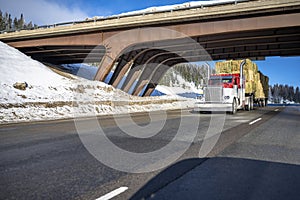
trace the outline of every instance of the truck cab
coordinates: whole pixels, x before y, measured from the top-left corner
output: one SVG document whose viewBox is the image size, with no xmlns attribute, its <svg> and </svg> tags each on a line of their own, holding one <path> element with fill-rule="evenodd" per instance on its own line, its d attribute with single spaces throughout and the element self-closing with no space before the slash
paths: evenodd
<svg viewBox="0 0 300 200">
<path fill-rule="evenodd" d="M 262 107 L 267 105 L 269 85 L 269 78 L 261 73 L 258 69 L 257 65 L 249 59 L 243 60 L 231 60 L 216 62 L 215 74 L 210 75 L 209 80 L 207 85 L 204 89 L 203 95 L 199 96 L 198 100 L 195 105 L 195 111 L 227 111 L 235 115 L 238 109 L 242 109 L 250 111 L 254 108 L 254 103 Z"/>
<path fill-rule="evenodd" d="M 195 111 L 223 111 L 230 112 L 234 114 L 237 110 L 240 103 L 239 96 L 241 96 L 242 88 L 240 83 L 241 79 L 240 74 L 212 74 L 209 79 L 208 84 L 204 89 L 203 95 L 199 96 L 197 103 L 196 101 Z"/>
<path fill-rule="evenodd" d="M 220 73 L 212 74 L 209 78 L 208 85 L 204 89 L 203 95 L 199 96 L 199 97 L 195 105 L 195 111 L 222 111 L 229 112 L 235 114 L 238 109 L 244 109 L 249 110 L 253 109 L 254 95 L 254 87 L 250 87 L 254 84 L 250 78 L 253 79 L 254 75 L 248 68 L 244 70 L 244 66 L 247 62 L 247 66 L 249 69 L 249 63 L 252 64 L 250 60 L 243 60 L 239 61 L 235 61 L 234 63 L 230 61 L 226 61 L 222 63 L 218 63 L 219 67 L 217 71 Z M 234 71 L 234 73 L 227 73 L 223 71 Z M 239 65 L 236 64 L 239 63 Z"/>
</svg>

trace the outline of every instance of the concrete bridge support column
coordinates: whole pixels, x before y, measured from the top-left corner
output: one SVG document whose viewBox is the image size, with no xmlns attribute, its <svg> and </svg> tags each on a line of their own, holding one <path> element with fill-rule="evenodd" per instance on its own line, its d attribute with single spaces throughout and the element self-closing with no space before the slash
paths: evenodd
<svg viewBox="0 0 300 200">
<path fill-rule="evenodd" d="M 145 91 L 142 96 L 150 96 L 153 92 L 155 89 L 157 85 L 158 84 L 152 83 L 148 83 L 146 88 Z"/>
<path fill-rule="evenodd" d="M 168 70 L 173 66 L 179 63 L 187 62 L 185 59 L 181 58 L 171 58 L 169 59 L 168 59 L 158 65 L 157 66 L 155 70 L 152 74 L 149 81 L 148 82 L 146 88 L 143 93 L 142 96 L 150 96 L 161 79 Z M 144 85 L 143 89 L 145 87 Z"/>
<path fill-rule="evenodd" d="M 105 55 L 101 62 L 97 74 L 96 72 L 95 80 L 104 81 L 109 73 L 112 69 L 117 59 L 121 56 L 125 49 L 136 44 L 147 43 L 149 49 L 152 45 L 147 42 L 151 42 L 165 40 L 178 39 L 186 37 L 185 35 L 179 32 L 164 28 L 145 28 L 141 29 L 137 28 L 137 29 L 130 30 L 121 32 L 110 37 L 105 40 L 102 45 L 106 47 L 107 50 Z"/>
<path fill-rule="evenodd" d="M 128 94 L 130 90 L 133 86 L 135 82 L 141 74 L 142 73 L 142 69 L 138 69 L 136 68 L 133 72 L 129 79 L 128 78 L 126 84 L 124 84 L 124 86 L 123 91 L 127 92 Z"/>
<path fill-rule="evenodd" d="M 114 73 L 115 77 L 116 78 L 112 77 L 111 82 L 112 86 L 117 87 L 120 83 L 121 81 L 124 77 L 135 64 L 141 62 L 142 60 L 141 56 L 142 57 L 146 52 L 153 50 L 151 49 L 143 49 L 133 57 L 129 62 L 124 65 L 120 64 L 117 66 L 117 70 Z"/>
<path fill-rule="evenodd" d="M 141 85 L 143 85 L 148 81 L 148 83 L 151 79 L 158 66 L 162 65 L 165 63 L 171 62 L 173 60 L 183 60 L 188 63 L 187 59 L 192 56 L 199 56 L 199 52 L 198 48 L 190 50 L 189 47 L 190 45 L 185 46 L 177 46 L 167 49 L 172 51 L 163 51 L 165 52 L 155 54 L 154 56 L 147 60 L 143 67 L 143 72 L 139 78 L 138 79 L 132 94 L 134 95 L 138 95 L 144 87 Z M 178 47 L 182 48 L 181 51 Z"/>
<path fill-rule="evenodd" d="M 115 80 L 113 81 L 112 85 L 113 87 L 117 88 L 119 84 L 123 78 L 125 74 L 126 74 L 133 64 L 134 60 L 131 60 L 131 61 L 124 65 L 117 76 Z"/>
<path fill-rule="evenodd" d="M 161 52 L 161 50 L 154 49 L 150 49 L 144 53 L 139 55 L 139 58 L 137 58 L 135 63 L 132 66 L 129 72 L 123 85 L 122 86 L 122 90 L 126 91 L 124 92 L 129 92 L 130 90 L 130 88 L 134 87 L 135 81 L 138 81 L 145 67 L 152 57 Z"/>
</svg>

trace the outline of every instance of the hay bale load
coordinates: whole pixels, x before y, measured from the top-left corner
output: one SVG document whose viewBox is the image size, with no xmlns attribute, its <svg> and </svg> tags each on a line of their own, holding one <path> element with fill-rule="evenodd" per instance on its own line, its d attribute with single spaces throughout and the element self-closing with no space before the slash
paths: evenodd
<svg viewBox="0 0 300 200">
<path fill-rule="evenodd" d="M 263 100 L 265 105 L 266 101 L 267 97 L 268 99 L 269 82 L 269 78 L 261 73 L 258 69 L 257 65 L 249 59 L 244 60 L 246 61 L 243 69 L 243 73 L 245 81 L 245 93 L 248 95 L 253 95 L 254 97 L 255 102 L 259 103 L 260 104 Z M 215 66 L 216 74 L 239 74 L 240 72 L 240 65 L 243 60 L 227 60 L 229 61 L 216 62 L 216 68 Z"/>
<path fill-rule="evenodd" d="M 263 86 L 261 80 L 261 78 L 264 76 L 260 73 L 257 73 L 256 76 L 256 83 L 255 98 L 257 98 L 261 99 L 265 98 L 265 96 Z"/>
<path fill-rule="evenodd" d="M 254 94 L 256 90 L 257 80 L 256 76 L 258 72 L 258 68 L 256 64 L 251 61 L 250 59 L 246 59 L 245 66 L 244 64 L 243 72 L 245 80 L 245 93 L 250 94 Z M 216 74 L 239 74 L 240 72 L 240 65 L 243 60 L 227 60 L 229 61 L 217 62 L 216 65 Z"/>
<path fill-rule="evenodd" d="M 262 85 L 264 96 L 266 98 L 268 98 L 269 88 L 269 77 L 264 75 L 259 71 L 258 73 L 260 74 L 260 81 Z"/>
<path fill-rule="evenodd" d="M 260 106 L 264 106 L 267 105 L 268 96 L 269 86 L 269 80 L 268 76 L 266 76 L 259 71 L 258 72 L 256 75 L 256 88 L 257 86 L 255 93 L 254 98 L 255 96 L 255 102 L 259 104 Z"/>
<path fill-rule="evenodd" d="M 221 62 L 216 62 L 215 70 L 215 74 L 211 74 L 208 84 L 204 89 L 203 95 L 199 95 L 199 101 L 196 102 L 194 111 L 206 112 L 209 111 L 226 111 L 235 114 L 239 110 L 243 109 L 244 110 L 250 111 L 254 109 L 254 105 L 255 103 L 261 106 L 265 106 L 267 101 L 268 93 L 268 84 L 269 78 L 258 71 L 257 65 L 249 59 L 244 60 L 229 60 Z M 240 67 L 243 62 L 242 68 Z"/>
</svg>

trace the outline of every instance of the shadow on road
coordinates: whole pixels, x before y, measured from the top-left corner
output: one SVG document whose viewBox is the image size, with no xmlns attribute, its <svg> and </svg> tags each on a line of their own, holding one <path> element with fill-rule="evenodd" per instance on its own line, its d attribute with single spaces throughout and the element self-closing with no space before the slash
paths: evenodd
<svg viewBox="0 0 300 200">
<path fill-rule="evenodd" d="M 179 162 L 167 168 L 151 180 L 132 196 L 131 200 L 140 199 L 217 199 L 281 199 L 299 199 L 300 193 L 300 166 L 296 165 L 254 160 L 235 158 L 227 158 L 190 159 Z"/>
</svg>

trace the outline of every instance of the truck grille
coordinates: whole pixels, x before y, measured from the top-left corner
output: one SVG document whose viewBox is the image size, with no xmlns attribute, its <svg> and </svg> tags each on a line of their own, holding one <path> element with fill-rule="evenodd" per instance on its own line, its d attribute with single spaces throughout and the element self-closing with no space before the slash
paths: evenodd
<svg viewBox="0 0 300 200">
<path fill-rule="evenodd" d="M 221 102 L 222 100 L 222 95 L 223 97 L 222 91 L 223 91 L 222 87 L 208 87 L 206 88 L 205 89 L 205 101 L 210 102 Z"/>
</svg>

